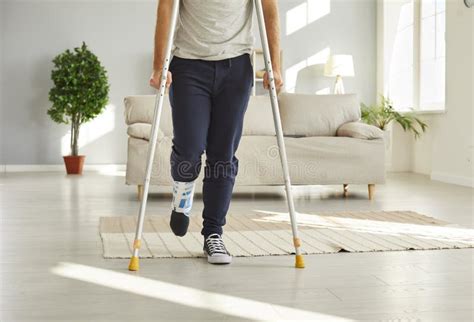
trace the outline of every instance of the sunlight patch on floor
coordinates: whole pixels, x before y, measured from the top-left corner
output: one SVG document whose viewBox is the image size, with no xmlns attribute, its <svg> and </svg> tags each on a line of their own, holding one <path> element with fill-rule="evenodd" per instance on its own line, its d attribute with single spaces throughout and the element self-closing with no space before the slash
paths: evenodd
<svg viewBox="0 0 474 322">
<path fill-rule="evenodd" d="M 125 177 L 126 173 L 124 168 L 126 167 L 122 165 L 109 165 L 99 168 L 98 172 L 102 175 L 110 176 Z"/>
<path fill-rule="evenodd" d="M 303 319 L 315 321 L 353 321 L 341 317 L 287 307 L 213 292 L 205 291 L 194 288 L 183 286 L 124 273 L 73 263 L 62 262 L 51 269 L 51 272 L 62 277 L 74 279 L 140 295 L 181 305 L 186 306 L 213 311 L 217 313 L 234 316 L 240 318 L 256 320 L 266 320 L 289 319 L 294 320 Z"/>
<path fill-rule="evenodd" d="M 355 218 L 324 215 L 323 216 L 314 214 L 297 213 L 298 226 L 307 227 L 328 228 L 338 230 L 347 230 L 357 232 L 392 235 L 409 235 L 420 238 L 433 239 L 441 241 L 454 242 L 470 244 L 474 243 L 474 229 L 448 226 L 428 225 L 388 221 L 381 220 L 359 219 Z M 254 219 L 255 221 L 270 222 L 286 223 L 290 224 L 289 213 L 274 212 L 259 210 L 253 210 L 260 213 L 268 214 L 268 217 Z"/>
</svg>

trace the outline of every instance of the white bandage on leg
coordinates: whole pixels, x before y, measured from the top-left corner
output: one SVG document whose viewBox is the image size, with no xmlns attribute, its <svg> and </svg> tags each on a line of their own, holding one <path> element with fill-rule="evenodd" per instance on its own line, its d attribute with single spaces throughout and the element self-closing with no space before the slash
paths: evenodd
<svg viewBox="0 0 474 322">
<path fill-rule="evenodd" d="M 195 181 L 189 182 L 183 182 L 173 181 L 173 194 L 172 207 L 174 211 L 188 215 L 190 212 L 192 207 L 194 192 L 195 185 Z"/>
</svg>

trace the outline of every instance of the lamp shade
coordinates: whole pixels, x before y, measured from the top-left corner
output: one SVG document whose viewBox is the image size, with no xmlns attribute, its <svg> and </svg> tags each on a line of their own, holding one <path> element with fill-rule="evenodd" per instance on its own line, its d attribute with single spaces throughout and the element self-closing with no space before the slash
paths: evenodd
<svg viewBox="0 0 474 322">
<path fill-rule="evenodd" d="M 325 66 L 325 76 L 332 77 L 340 76 L 347 77 L 351 77 L 355 76 L 354 68 L 353 59 L 352 55 L 332 55 L 328 60 Z"/>
</svg>

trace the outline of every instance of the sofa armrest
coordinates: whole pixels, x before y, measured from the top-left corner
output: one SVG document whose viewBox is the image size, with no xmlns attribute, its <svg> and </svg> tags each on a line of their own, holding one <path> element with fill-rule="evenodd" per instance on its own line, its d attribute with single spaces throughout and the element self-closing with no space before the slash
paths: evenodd
<svg viewBox="0 0 474 322">
<path fill-rule="evenodd" d="M 360 139 L 372 140 L 375 139 L 384 139 L 384 132 L 380 129 L 375 126 L 367 124 L 360 122 L 349 122 L 340 126 L 337 131 L 337 136 L 344 137 L 350 137 Z"/>
<path fill-rule="evenodd" d="M 152 125 L 147 123 L 136 123 L 129 125 L 127 129 L 127 134 L 131 137 L 148 141 L 150 141 L 151 131 Z M 163 132 L 159 129 L 158 130 L 158 142 L 161 142 L 162 140 L 165 136 Z"/>
</svg>

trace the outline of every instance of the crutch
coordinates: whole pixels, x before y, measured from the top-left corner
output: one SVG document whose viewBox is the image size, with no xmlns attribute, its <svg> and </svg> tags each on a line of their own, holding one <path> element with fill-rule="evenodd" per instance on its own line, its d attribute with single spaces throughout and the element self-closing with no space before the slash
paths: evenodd
<svg viewBox="0 0 474 322">
<path fill-rule="evenodd" d="M 141 241 L 148 194 L 153 162 L 155 153 L 159 126 L 163 103 L 165 95 L 167 76 L 170 60 L 176 24 L 179 8 L 180 0 L 174 0 L 173 3 L 172 13 L 169 32 L 165 54 L 165 58 L 162 69 L 160 87 L 155 102 L 153 121 L 151 132 L 151 139 L 149 140 L 147 164 L 144 182 L 144 188 L 139 210 L 139 214 L 133 246 L 133 254 L 130 260 L 129 267 L 129 271 L 137 271 L 139 268 L 139 250 L 141 245 Z"/>
<path fill-rule="evenodd" d="M 304 260 L 301 251 L 301 241 L 298 236 L 298 231 L 296 213 L 293 200 L 287 157 L 282 128 L 276 89 L 273 73 L 271 58 L 265 24 L 261 0 L 254 0 L 260 35 L 264 58 L 265 66 L 270 85 L 269 91 L 277 140 L 282 168 L 284 177 L 286 194 L 290 218 L 293 237 L 293 242 L 295 249 L 295 268 L 304 268 Z"/>
<path fill-rule="evenodd" d="M 304 262 L 300 249 L 301 243 L 298 237 L 298 233 L 290 180 L 283 137 L 275 84 L 273 76 L 271 60 L 269 52 L 261 0 L 255 0 L 255 4 L 264 54 L 265 64 L 270 83 L 270 89 L 269 89 L 278 144 L 285 182 L 286 192 L 293 236 L 293 240 L 295 248 L 296 260 L 295 266 L 298 268 L 304 268 Z M 165 61 L 163 65 L 162 75 L 159 93 L 156 99 L 154 117 L 148 151 L 148 160 L 145 177 L 143 196 L 141 201 L 139 215 L 133 247 L 133 255 L 130 261 L 129 270 L 136 271 L 139 269 L 139 251 L 141 244 L 141 240 L 146 206 L 150 179 L 156 144 L 160 118 L 163 102 L 168 69 L 175 29 L 176 22 L 179 9 L 179 0 L 175 0 L 173 4 L 172 16 L 170 29 L 166 51 Z"/>
</svg>

